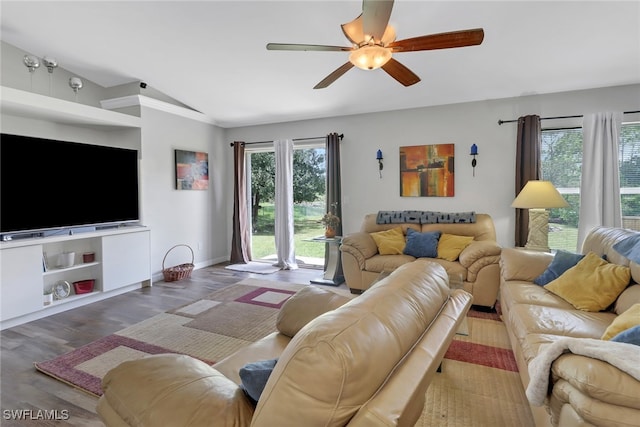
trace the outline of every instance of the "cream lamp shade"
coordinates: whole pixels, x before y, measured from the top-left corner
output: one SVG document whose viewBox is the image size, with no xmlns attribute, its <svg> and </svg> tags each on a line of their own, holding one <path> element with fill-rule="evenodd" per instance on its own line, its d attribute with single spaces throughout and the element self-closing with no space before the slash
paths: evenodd
<svg viewBox="0 0 640 427">
<path fill-rule="evenodd" d="M 567 202 L 550 181 L 530 180 L 521 191 L 513 202 L 511 207 L 523 209 L 542 209 L 566 207 L 569 206 Z"/>
<path fill-rule="evenodd" d="M 527 242 L 525 248 L 544 251 L 549 251 L 548 242 L 548 233 L 549 229 L 548 224 L 549 212 L 545 209 L 554 208 L 560 208 L 569 206 L 567 202 L 553 185 L 550 181 L 534 180 L 529 180 L 513 202 L 511 206 L 515 208 L 525 209 L 529 209 L 529 229 Z"/>
</svg>

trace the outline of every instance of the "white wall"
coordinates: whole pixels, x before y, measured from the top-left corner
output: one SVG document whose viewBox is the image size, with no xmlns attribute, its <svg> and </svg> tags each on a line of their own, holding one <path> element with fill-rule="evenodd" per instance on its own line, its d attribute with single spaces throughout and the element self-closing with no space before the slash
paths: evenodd
<svg viewBox="0 0 640 427">
<path fill-rule="evenodd" d="M 226 141 L 259 141 L 283 138 L 296 138 L 322 136 L 332 132 L 345 133 L 342 146 L 343 232 L 348 233 L 358 230 L 364 214 L 381 210 L 400 210 L 407 209 L 449 211 L 473 211 L 491 214 L 495 222 L 498 241 L 502 246 L 514 246 L 515 210 L 509 207 L 514 198 L 516 123 L 498 125 L 498 120 L 516 119 L 522 115 L 537 114 L 543 117 L 577 115 L 599 111 L 627 111 L 640 109 L 640 85 L 616 87 L 541 95 L 387 112 L 229 129 L 225 131 Z M 455 196 L 450 198 L 399 197 L 399 146 L 455 143 Z M 543 121 L 543 127 L 579 126 L 582 119 Z M 470 148 L 474 142 L 479 148 L 475 178 L 472 174 Z M 376 152 L 380 148 L 385 156 L 383 178 L 379 179 Z M 227 143 L 228 159 L 232 159 L 232 152 Z M 233 197 L 232 186 L 228 186 L 230 201 Z M 626 121 L 638 117 L 625 116 Z"/>
<path fill-rule="evenodd" d="M 141 192 L 142 222 L 152 230 L 151 272 L 161 272 L 163 258 L 168 250 L 176 244 L 187 244 L 193 249 L 197 267 L 228 261 L 230 243 L 227 230 L 231 227 L 227 211 L 228 187 L 227 181 L 230 174 L 227 169 L 226 152 L 223 148 L 223 130 L 207 123 L 182 117 L 151 108 L 143 107 L 141 112 L 142 126 Z M 175 190 L 174 149 L 209 153 L 209 189 L 205 191 L 195 190 Z M 190 250 L 181 247 L 171 251 L 165 262 L 165 268 L 190 261 Z"/>
</svg>

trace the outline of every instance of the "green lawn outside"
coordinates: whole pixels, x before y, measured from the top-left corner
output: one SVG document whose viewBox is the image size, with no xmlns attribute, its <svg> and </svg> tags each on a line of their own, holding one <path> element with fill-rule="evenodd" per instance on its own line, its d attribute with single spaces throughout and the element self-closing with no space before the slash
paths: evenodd
<svg viewBox="0 0 640 427">
<path fill-rule="evenodd" d="M 322 244 L 304 241 L 324 234 L 324 226 L 319 222 L 325 211 L 325 207 L 324 202 L 318 203 L 299 205 L 294 205 L 294 237 L 295 253 L 297 257 L 303 257 L 324 258 L 324 254 L 325 246 Z M 273 204 L 262 204 L 258 216 L 255 226 L 256 231 L 252 234 L 252 258 L 257 260 L 276 253 L 274 235 L 275 209 Z"/>
<path fill-rule="evenodd" d="M 558 224 L 549 224 L 549 228 L 550 228 L 548 237 L 549 247 L 552 249 L 561 249 L 572 252 L 577 252 L 577 238 L 578 232 L 577 228 Z"/>
</svg>

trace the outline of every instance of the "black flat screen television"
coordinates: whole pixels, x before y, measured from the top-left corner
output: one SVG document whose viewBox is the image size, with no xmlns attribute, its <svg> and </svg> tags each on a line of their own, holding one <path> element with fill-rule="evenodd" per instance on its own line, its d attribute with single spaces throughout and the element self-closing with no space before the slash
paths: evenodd
<svg viewBox="0 0 640 427">
<path fill-rule="evenodd" d="M 82 227 L 119 225 L 139 221 L 138 155 L 136 150 L 7 134 L 1 133 L 0 138 L 0 233 L 4 236 L 12 234 L 41 232 L 52 230 Z"/>
</svg>

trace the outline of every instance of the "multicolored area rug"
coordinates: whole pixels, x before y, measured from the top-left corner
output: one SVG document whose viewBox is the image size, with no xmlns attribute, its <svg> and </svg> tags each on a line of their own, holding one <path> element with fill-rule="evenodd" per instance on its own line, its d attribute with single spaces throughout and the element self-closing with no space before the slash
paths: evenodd
<svg viewBox="0 0 640 427">
<path fill-rule="evenodd" d="M 101 378 L 111 369 L 124 361 L 145 357 L 150 354 L 169 353 L 187 354 L 212 364 L 274 331 L 278 310 L 287 299 L 303 286 L 272 281 L 267 282 L 255 279 L 245 279 L 240 282 L 217 291 L 202 299 L 146 320 L 53 359 L 35 364 L 36 369 L 46 374 L 96 396 L 102 395 Z"/>
<path fill-rule="evenodd" d="M 255 279 L 246 279 L 213 293 L 205 298 L 156 316 L 51 360 L 34 364 L 39 371 L 96 396 L 102 395 L 101 380 L 107 371 L 124 361 L 167 352 L 187 354 L 212 364 L 274 331 L 278 310 L 289 297 L 303 286 Z M 506 330 L 498 314 L 472 310 L 467 315 L 465 331 L 456 335 L 442 363 L 442 372 L 435 375 L 427 392 L 425 408 L 416 426 L 462 427 L 511 426 L 534 427 L 534 423 L 509 344 Z"/>
<path fill-rule="evenodd" d="M 535 427 L 533 417 L 520 378 L 514 356 L 511 350 L 506 329 L 498 314 L 481 312 L 471 309 L 467 315 L 468 335 L 456 335 L 446 354 L 442 364 L 442 372 L 436 375 L 427 391 L 425 407 L 416 427 L 471 427 L 504 426 Z"/>
</svg>

